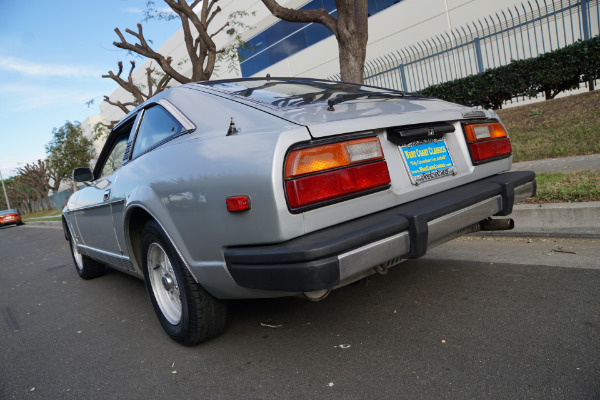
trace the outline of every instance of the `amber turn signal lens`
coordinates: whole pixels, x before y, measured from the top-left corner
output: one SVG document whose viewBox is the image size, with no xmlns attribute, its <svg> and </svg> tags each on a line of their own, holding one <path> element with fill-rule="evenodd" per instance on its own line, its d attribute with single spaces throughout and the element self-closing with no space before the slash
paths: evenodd
<svg viewBox="0 0 600 400">
<path fill-rule="evenodd" d="M 285 178 L 289 178 L 321 171 L 343 167 L 362 162 L 373 160 L 383 159 L 383 153 L 379 141 L 375 136 L 370 138 L 356 139 L 348 141 L 295 150 L 291 151 L 287 157 L 285 169 Z"/>
<path fill-rule="evenodd" d="M 465 131 L 468 142 L 471 143 L 483 140 L 486 140 L 498 138 L 507 137 L 508 135 L 506 131 L 501 123 L 482 123 L 480 124 L 473 124 L 465 125 Z"/>
</svg>

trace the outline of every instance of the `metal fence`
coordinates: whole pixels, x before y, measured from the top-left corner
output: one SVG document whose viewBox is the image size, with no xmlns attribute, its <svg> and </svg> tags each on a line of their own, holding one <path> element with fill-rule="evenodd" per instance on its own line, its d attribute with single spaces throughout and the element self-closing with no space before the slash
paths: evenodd
<svg viewBox="0 0 600 400">
<path fill-rule="evenodd" d="M 512 60 L 527 59 L 568 45 L 580 40 L 588 39 L 600 33 L 600 13 L 599 0 L 529 0 L 521 5 L 478 19 L 470 24 L 436 36 L 369 61 L 365 65 L 365 83 L 372 85 L 413 92 L 424 89 L 429 86 L 483 72 L 488 69 L 508 64 Z M 338 81 L 340 75 L 335 75 L 330 78 Z"/>
<path fill-rule="evenodd" d="M 58 210 L 62 209 L 67 202 L 69 198 L 72 194 L 72 190 L 68 189 L 58 192 L 53 192 L 49 197 L 51 205 Z"/>
</svg>

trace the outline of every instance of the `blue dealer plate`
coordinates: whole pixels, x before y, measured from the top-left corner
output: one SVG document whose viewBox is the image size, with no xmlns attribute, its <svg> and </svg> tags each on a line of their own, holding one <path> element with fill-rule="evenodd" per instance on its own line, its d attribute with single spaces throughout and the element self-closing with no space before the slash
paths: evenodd
<svg viewBox="0 0 600 400">
<path fill-rule="evenodd" d="M 412 183 L 417 184 L 434 179 L 442 177 L 456 174 L 456 170 L 447 148 L 445 140 L 439 140 L 431 142 L 400 147 Z"/>
</svg>

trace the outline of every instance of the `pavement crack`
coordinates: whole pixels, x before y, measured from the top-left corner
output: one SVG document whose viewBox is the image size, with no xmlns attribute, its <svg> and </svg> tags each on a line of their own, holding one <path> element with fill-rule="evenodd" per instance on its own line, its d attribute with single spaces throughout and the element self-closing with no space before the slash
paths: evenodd
<svg viewBox="0 0 600 400">
<path fill-rule="evenodd" d="M 3 307 L 3 313 L 9 327 L 11 327 L 13 331 L 18 331 L 20 330 L 20 326 L 10 307 L 6 306 L 8 307 Z"/>
</svg>

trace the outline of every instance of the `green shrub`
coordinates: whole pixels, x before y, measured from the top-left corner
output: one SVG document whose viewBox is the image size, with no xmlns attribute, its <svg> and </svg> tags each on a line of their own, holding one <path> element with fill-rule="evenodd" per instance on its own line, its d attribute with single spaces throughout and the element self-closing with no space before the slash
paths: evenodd
<svg viewBox="0 0 600 400">
<path fill-rule="evenodd" d="M 533 97 L 542 92 L 547 100 L 552 99 L 560 92 L 577 88 L 580 83 L 600 78 L 600 35 L 585 41 L 579 41 L 566 47 L 525 60 L 513 60 L 510 64 L 487 70 L 482 73 L 431 86 L 421 91 L 422 94 L 469 106 L 478 106 L 487 109 L 501 109 L 502 103 L 515 97 L 524 96 Z"/>
</svg>

